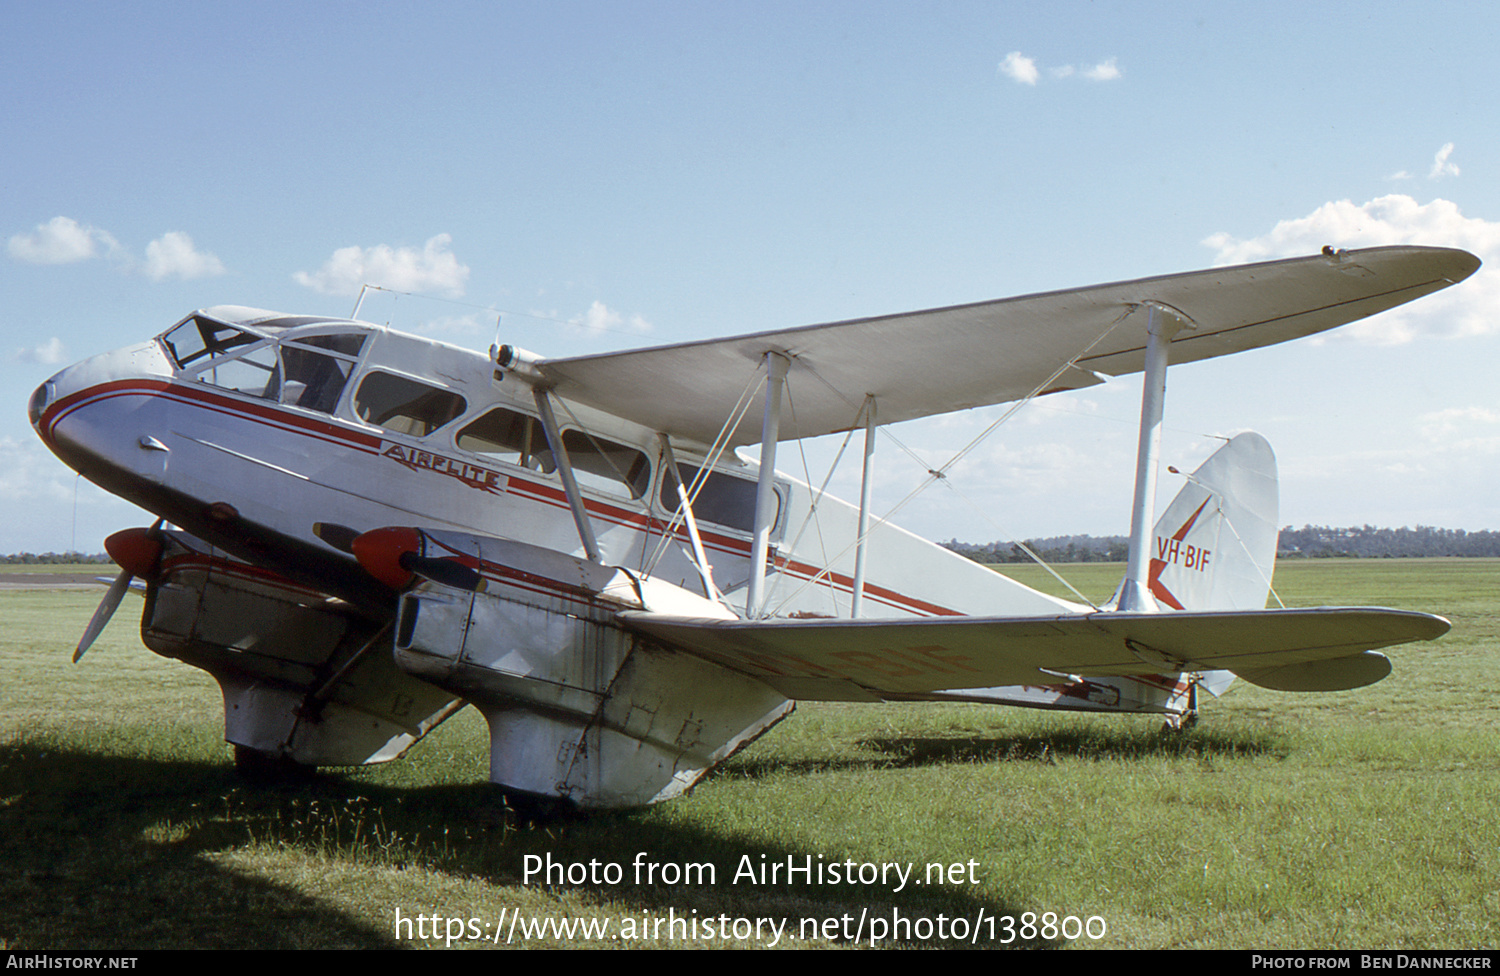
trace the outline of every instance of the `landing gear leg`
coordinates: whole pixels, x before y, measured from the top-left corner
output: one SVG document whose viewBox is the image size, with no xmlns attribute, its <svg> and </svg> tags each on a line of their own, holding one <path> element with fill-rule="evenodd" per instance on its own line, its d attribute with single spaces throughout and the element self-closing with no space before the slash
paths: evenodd
<svg viewBox="0 0 1500 976">
<path fill-rule="evenodd" d="M 1197 688 L 1197 680 L 1193 679 L 1188 691 L 1188 706 L 1182 713 L 1169 712 L 1165 717 L 1163 732 L 1180 732 L 1188 730 L 1198 723 L 1198 713 L 1196 696 Z"/>
</svg>

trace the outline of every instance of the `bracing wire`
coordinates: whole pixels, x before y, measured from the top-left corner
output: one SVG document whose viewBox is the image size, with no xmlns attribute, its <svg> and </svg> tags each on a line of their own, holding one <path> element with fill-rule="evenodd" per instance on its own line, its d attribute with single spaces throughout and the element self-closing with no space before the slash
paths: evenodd
<svg viewBox="0 0 1500 976">
<path fill-rule="evenodd" d="M 1022 408 L 1051 387 L 1052 383 L 1077 365 L 1078 361 L 1090 352 L 1134 312 L 1136 306 L 1127 307 L 1097 336 L 1032 389 L 1025 397 L 1015 402 L 995 421 L 988 426 L 943 465 L 936 469 L 928 468 L 926 479 L 877 519 L 873 519 L 866 533 L 839 553 L 833 561 L 825 562 L 823 569 L 805 581 L 777 606 L 777 611 L 783 609 L 804 590 L 830 574 L 833 563 L 864 542 L 875 529 L 885 524 L 910 502 L 934 483 L 947 480 L 949 471 Z M 1022 550 L 1090 606 L 1096 606 L 1064 579 L 1038 555 L 1022 544 Z M 847 402 L 854 403 L 815 372 L 811 371 L 828 387 Z M 926 467 L 919 457 L 903 446 L 904 450 Z"/>
<path fill-rule="evenodd" d="M 734 408 L 726 419 L 708 452 L 705 460 L 688 491 L 689 504 L 693 504 L 718 460 L 724 452 L 753 400 L 753 395 L 760 372 L 758 368 L 752 372 Z M 675 535 L 676 530 L 685 517 L 685 513 L 679 505 L 651 556 L 646 562 L 642 571 L 648 575 L 653 572 Z"/>
</svg>

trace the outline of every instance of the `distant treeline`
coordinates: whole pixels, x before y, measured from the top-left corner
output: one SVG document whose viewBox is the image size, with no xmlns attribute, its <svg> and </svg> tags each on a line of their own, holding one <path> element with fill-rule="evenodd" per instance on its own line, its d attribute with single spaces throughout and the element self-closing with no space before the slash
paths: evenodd
<svg viewBox="0 0 1500 976">
<path fill-rule="evenodd" d="M 1298 530 L 1289 526 L 1280 530 L 1277 558 L 1305 558 L 1500 557 L 1500 532 L 1485 530 L 1471 532 L 1424 526 L 1394 529 L 1371 526 L 1340 528 L 1306 525 Z M 1069 535 L 1025 540 L 1024 544 L 1049 563 L 1094 562 L 1124 562 L 1128 554 L 1127 536 Z M 1031 561 L 1016 544 L 1002 540 L 985 544 L 960 542 L 955 538 L 941 543 L 944 547 L 981 563 L 1006 563 Z M 0 555 L 0 564 L 111 563 L 107 554 L 53 553 L 27 553 Z"/>
<path fill-rule="evenodd" d="M 0 565 L 76 564 L 101 564 L 113 562 L 106 553 L 88 554 L 74 552 L 60 553 L 50 552 L 39 554 L 26 552 L 12 555 L 0 555 Z"/>
<path fill-rule="evenodd" d="M 1025 540 L 1024 544 L 1048 563 L 1125 561 L 1128 554 L 1128 538 L 1123 536 L 1094 537 L 1086 535 L 1077 535 Z M 1000 541 L 983 544 L 964 543 L 954 539 L 941 543 L 946 548 L 981 563 L 999 563 L 1030 562 L 1031 558 L 1012 542 Z"/>
<path fill-rule="evenodd" d="M 1430 557 L 1500 557 L 1500 532 L 1453 530 L 1424 526 L 1393 529 L 1370 526 L 1342 528 L 1306 525 L 1299 530 L 1288 526 L 1279 531 L 1278 558 L 1318 558 L 1337 557 L 1370 558 Z M 1126 561 L 1129 541 L 1125 536 L 1092 537 L 1085 534 L 1024 540 L 1024 544 L 1048 563 Z M 1029 562 L 1029 557 L 1012 542 L 966 543 L 953 539 L 941 544 L 947 548 L 982 563 Z"/>
<path fill-rule="evenodd" d="M 1470 532 L 1423 526 L 1393 529 L 1367 526 L 1339 528 L 1306 525 L 1302 529 L 1283 528 L 1280 533 L 1278 551 L 1279 557 L 1337 557 L 1379 558 L 1452 556 L 1461 557 L 1500 557 L 1500 532 L 1485 530 Z"/>
</svg>

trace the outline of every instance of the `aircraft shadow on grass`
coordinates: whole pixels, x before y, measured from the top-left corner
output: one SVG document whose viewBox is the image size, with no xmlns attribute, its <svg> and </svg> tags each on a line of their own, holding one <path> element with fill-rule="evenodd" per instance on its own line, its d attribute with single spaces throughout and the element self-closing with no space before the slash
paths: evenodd
<svg viewBox="0 0 1500 976">
<path fill-rule="evenodd" d="M 215 857 L 254 847 L 330 857 L 320 876 L 347 864 L 356 877 L 367 867 L 409 867 L 486 880 L 498 888 L 520 887 L 524 855 L 548 855 L 558 863 L 616 862 L 624 871 L 624 884 L 535 884 L 551 892 L 582 891 L 643 918 L 745 916 L 749 889 L 757 916 L 787 919 L 787 932 L 796 933 L 802 919 L 825 919 L 862 911 L 918 917 L 1016 917 L 1034 909 L 1022 895 L 1009 900 L 968 894 L 961 887 L 823 886 L 798 882 L 752 888 L 731 883 L 738 866 L 843 861 L 843 852 L 754 842 L 733 833 L 670 822 L 648 810 L 614 811 L 537 823 L 517 818 L 503 793 L 490 783 L 393 788 L 326 773 L 273 785 L 247 786 L 227 765 L 137 758 L 32 741 L 0 744 L 0 940 L 13 948 L 62 949 L 257 948 L 270 949 L 410 947 L 395 935 L 396 894 L 378 922 L 291 883 L 267 879 Z M 642 850 L 661 862 L 714 864 L 716 884 L 632 884 L 632 860 Z M 414 904 L 399 904 L 405 913 L 483 914 L 491 907 Z M 901 940 L 906 945 L 950 945 L 935 937 Z M 506 892 L 497 890 L 490 903 L 508 907 Z M 979 943 L 1001 941 L 984 931 Z M 577 911 L 560 905 L 555 914 Z"/>
</svg>

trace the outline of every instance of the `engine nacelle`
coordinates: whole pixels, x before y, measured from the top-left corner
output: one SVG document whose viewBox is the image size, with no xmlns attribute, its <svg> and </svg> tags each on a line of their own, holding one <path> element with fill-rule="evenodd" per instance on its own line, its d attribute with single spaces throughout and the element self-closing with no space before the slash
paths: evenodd
<svg viewBox="0 0 1500 976">
<path fill-rule="evenodd" d="M 479 592 L 425 579 L 401 597 L 395 646 L 395 661 L 411 674 L 474 702 L 487 719 L 491 737 L 491 779 L 511 790 L 566 800 L 585 808 L 641 806 L 678 796 L 700 780 L 709 770 L 790 713 L 793 704 L 759 681 L 660 645 L 619 625 L 615 615 L 622 609 L 653 609 L 698 616 L 726 616 L 723 607 L 669 584 L 533 546 L 470 535 L 424 531 L 425 557 L 446 554 L 477 566 L 485 581 Z"/>
<path fill-rule="evenodd" d="M 398 758 L 422 736 L 465 704 L 455 696 L 405 674 L 391 662 L 389 633 L 337 600 L 199 546 L 196 539 L 167 531 L 160 572 L 148 583 L 141 638 L 151 650 L 208 671 L 219 683 L 224 699 L 226 741 L 256 752 L 310 766 L 371 764 Z"/>
</svg>

